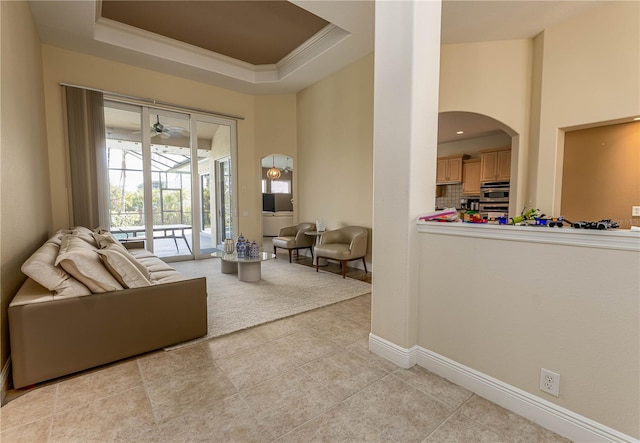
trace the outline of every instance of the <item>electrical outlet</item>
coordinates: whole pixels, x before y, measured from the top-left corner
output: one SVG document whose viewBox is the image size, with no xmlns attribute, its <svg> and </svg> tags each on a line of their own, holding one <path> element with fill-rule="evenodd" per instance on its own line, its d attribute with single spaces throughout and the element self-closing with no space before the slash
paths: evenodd
<svg viewBox="0 0 640 443">
<path fill-rule="evenodd" d="M 632 216 L 635 217 L 640 217 L 640 206 L 632 206 Z"/>
<path fill-rule="evenodd" d="M 554 396 L 558 397 L 559 395 L 560 375 L 551 371 L 542 368 L 540 376 L 540 390 L 541 390 Z"/>
</svg>

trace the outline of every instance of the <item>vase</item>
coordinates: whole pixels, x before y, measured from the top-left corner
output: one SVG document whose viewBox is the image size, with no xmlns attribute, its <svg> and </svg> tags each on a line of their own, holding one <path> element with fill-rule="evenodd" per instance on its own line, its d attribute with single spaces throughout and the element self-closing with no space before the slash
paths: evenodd
<svg viewBox="0 0 640 443">
<path fill-rule="evenodd" d="M 250 246 L 249 251 L 249 256 L 253 258 L 258 257 L 260 254 L 259 246 L 258 246 L 257 242 L 253 241 Z"/>
<path fill-rule="evenodd" d="M 235 248 L 235 244 L 233 239 L 229 238 L 226 238 L 224 244 L 224 252 L 228 254 L 232 254 L 234 252 Z"/>
<path fill-rule="evenodd" d="M 246 255 L 245 242 L 238 242 L 236 245 L 236 249 L 237 257 L 240 258 L 245 258 Z"/>
<path fill-rule="evenodd" d="M 237 240 L 236 245 L 236 250 L 238 258 L 245 258 L 247 254 L 246 247 L 246 242 L 244 237 L 241 233 Z"/>
</svg>

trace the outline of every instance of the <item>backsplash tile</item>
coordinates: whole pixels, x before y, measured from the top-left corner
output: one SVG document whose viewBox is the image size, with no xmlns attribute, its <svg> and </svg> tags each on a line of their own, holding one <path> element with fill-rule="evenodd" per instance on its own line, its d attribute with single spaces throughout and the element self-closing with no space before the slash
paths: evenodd
<svg viewBox="0 0 640 443">
<path fill-rule="evenodd" d="M 462 188 L 462 183 L 456 184 L 444 185 L 443 193 L 441 197 L 436 197 L 436 208 L 460 208 L 460 201 L 463 197 Z"/>
</svg>

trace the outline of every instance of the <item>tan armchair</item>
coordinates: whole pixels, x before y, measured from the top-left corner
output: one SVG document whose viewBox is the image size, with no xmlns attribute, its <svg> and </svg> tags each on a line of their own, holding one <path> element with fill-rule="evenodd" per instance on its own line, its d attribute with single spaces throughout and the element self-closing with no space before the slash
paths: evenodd
<svg viewBox="0 0 640 443">
<path fill-rule="evenodd" d="M 362 259 L 364 266 L 365 274 L 367 271 L 365 256 L 367 251 L 367 244 L 368 232 L 366 228 L 357 226 L 348 226 L 336 230 L 324 232 L 320 240 L 319 245 L 315 247 L 316 261 L 316 271 L 318 271 L 318 262 L 322 258 L 339 261 L 341 262 L 342 274 L 344 279 L 346 275 L 346 265 L 348 261 Z"/>
<path fill-rule="evenodd" d="M 297 225 L 285 227 L 280 229 L 278 237 L 273 238 L 274 255 L 276 252 L 276 248 L 287 249 L 289 254 L 289 261 L 291 264 L 292 256 L 292 251 L 295 250 L 297 254 L 299 249 L 310 249 L 312 258 L 313 258 L 313 243 L 315 238 L 316 237 L 304 234 L 305 231 L 310 231 L 315 229 L 315 225 L 311 223 L 301 223 Z"/>
</svg>

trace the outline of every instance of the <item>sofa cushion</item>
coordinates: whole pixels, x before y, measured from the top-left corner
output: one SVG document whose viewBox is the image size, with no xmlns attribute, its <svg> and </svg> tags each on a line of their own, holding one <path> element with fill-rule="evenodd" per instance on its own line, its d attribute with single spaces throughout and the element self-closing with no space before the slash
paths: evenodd
<svg viewBox="0 0 640 443">
<path fill-rule="evenodd" d="M 100 293 L 123 289 L 123 287 L 111 273 L 107 269 L 103 264 L 97 252 L 97 248 L 94 248 L 77 234 L 68 234 L 63 236 L 59 252 L 54 265 L 60 265 L 66 271 L 90 289 L 94 293 Z"/>
<path fill-rule="evenodd" d="M 139 248 L 135 249 L 128 249 L 132 256 L 139 260 L 143 258 L 153 257 L 157 257 L 154 254 L 149 251 L 145 249 Z"/>
<path fill-rule="evenodd" d="M 120 243 L 111 232 L 107 231 L 102 228 L 98 228 L 91 233 L 96 242 L 99 248 L 105 248 L 110 245 L 115 244 L 121 245 Z"/>
<path fill-rule="evenodd" d="M 66 234 L 70 234 L 74 232 L 73 231 L 68 229 L 59 229 L 48 241 L 56 244 L 60 247 L 62 237 Z"/>
<path fill-rule="evenodd" d="M 101 256 L 105 266 L 118 281 L 121 284 L 126 288 L 135 288 L 148 286 L 151 284 L 147 276 L 143 274 L 140 270 L 132 261 L 137 261 L 127 253 L 123 253 L 117 245 L 113 244 L 105 248 L 98 249 L 97 252 Z"/>
<path fill-rule="evenodd" d="M 54 292 L 55 295 L 64 297 L 69 296 L 89 295 L 91 292 L 87 287 L 75 279 L 61 267 L 54 265 L 59 252 L 60 246 L 54 241 L 48 241 L 37 250 L 28 259 L 21 267 L 22 272 L 36 282 L 49 290 Z M 57 239 L 55 236 L 51 238 Z"/>
<path fill-rule="evenodd" d="M 176 270 L 170 269 L 172 270 L 165 270 L 153 273 L 152 273 L 151 277 L 152 281 L 152 284 L 156 285 L 185 280 L 188 278 Z"/>
<path fill-rule="evenodd" d="M 150 276 L 149 270 L 139 261 L 134 257 L 128 249 L 113 236 L 113 234 L 100 228 L 93 232 L 93 236 L 100 249 L 111 248 L 117 249 L 123 255 L 135 266 L 144 277 L 148 280 Z"/>
<path fill-rule="evenodd" d="M 93 236 L 93 232 L 91 229 L 81 226 L 77 226 L 70 229 L 71 233 L 77 236 L 81 239 L 86 242 L 90 245 L 94 247 L 98 247 L 97 243 Z"/>
<path fill-rule="evenodd" d="M 173 271 L 174 269 L 169 265 L 157 257 L 152 255 L 153 256 L 145 257 L 136 256 L 135 258 L 141 263 L 142 263 L 152 276 L 153 273 L 162 271 L 169 270 Z"/>
</svg>

